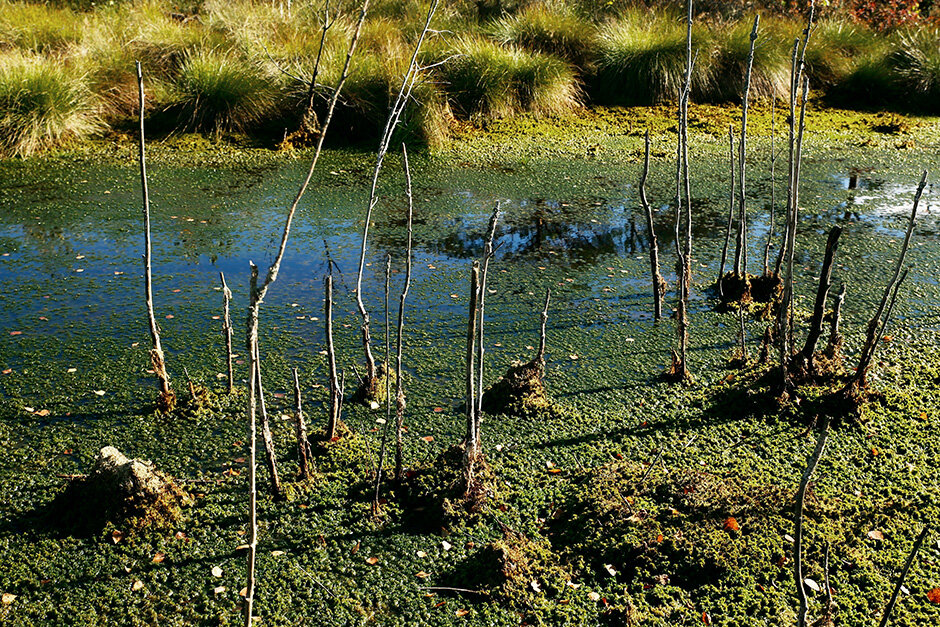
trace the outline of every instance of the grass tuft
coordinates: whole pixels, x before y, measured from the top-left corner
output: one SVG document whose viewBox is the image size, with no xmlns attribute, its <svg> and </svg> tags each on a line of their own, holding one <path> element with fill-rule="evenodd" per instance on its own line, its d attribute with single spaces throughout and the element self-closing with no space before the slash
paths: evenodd
<svg viewBox="0 0 940 627">
<path fill-rule="evenodd" d="M 761 22 L 755 48 L 750 89 L 750 99 L 767 99 L 775 94 L 782 99 L 789 96 L 792 44 L 780 38 L 777 34 L 781 29 L 771 21 L 767 20 Z M 742 96 L 750 46 L 750 34 L 754 23 L 743 21 L 731 26 L 725 33 L 718 46 L 716 79 L 705 96 L 707 102 L 739 102 Z"/>
<path fill-rule="evenodd" d="M 938 102 L 940 95 L 940 34 L 937 30 L 924 28 L 914 28 L 898 32 L 891 54 L 888 59 L 898 85 L 898 92 L 907 95 L 907 102 L 912 109 L 921 111 L 934 112 L 940 110 Z"/>
<path fill-rule="evenodd" d="M 480 37 L 463 37 L 458 39 L 452 51 L 456 56 L 441 66 L 438 71 L 446 84 L 449 98 L 454 109 L 468 118 L 495 117 L 511 117 L 523 112 L 531 112 L 540 115 L 562 114 L 579 106 L 580 96 L 574 72 L 568 64 L 556 57 L 528 51 L 512 46 L 503 46 Z"/>
<path fill-rule="evenodd" d="M 262 121 L 276 106 L 278 93 L 277 85 L 273 76 L 258 65 L 243 59 L 228 51 L 209 49 L 194 51 L 186 54 L 174 83 L 177 99 L 170 107 L 177 115 L 181 125 L 184 129 L 215 132 L 244 131 L 249 125 Z"/>
<path fill-rule="evenodd" d="M 596 31 L 592 24 L 583 20 L 570 9 L 561 5 L 541 3 L 532 5 L 514 15 L 504 17 L 492 23 L 488 30 L 491 37 L 503 45 L 513 45 L 537 52 L 559 56 L 581 70 L 590 70 L 596 55 Z"/>
<path fill-rule="evenodd" d="M 0 155 L 25 157 L 46 149 L 62 146 L 73 140 L 89 136 L 103 129 L 105 125 L 99 120 L 94 96 L 85 83 L 84 78 L 56 59 L 17 52 L 0 54 Z"/>
</svg>

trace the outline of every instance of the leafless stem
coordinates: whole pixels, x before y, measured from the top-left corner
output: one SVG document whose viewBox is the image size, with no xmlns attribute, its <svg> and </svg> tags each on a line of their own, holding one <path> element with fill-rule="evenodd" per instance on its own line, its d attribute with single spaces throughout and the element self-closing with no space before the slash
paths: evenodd
<svg viewBox="0 0 940 627">
<path fill-rule="evenodd" d="M 233 329 L 230 316 L 230 302 L 232 297 L 232 293 L 225 281 L 224 273 L 220 271 L 220 277 L 223 289 L 223 303 L 224 307 L 223 326 L 223 334 L 225 335 L 226 343 L 227 376 L 228 384 L 228 395 L 234 394 L 233 350 L 232 342 L 233 336 Z"/>
<path fill-rule="evenodd" d="M 739 210 L 735 258 L 735 274 L 742 279 L 747 280 L 747 220 L 745 186 L 746 142 L 747 136 L 747 123 L 750 85 L 759 21 L 759 14 L 755 16 L 753 27 L 750 36 L 750 45 L 742 99 L 742 115 L 738 162 L 740 173 L 738 204 Z"/>
<path fill-rule="evenodd" d="M 159 328 L 156 321 L 154 309 L 152 281 L 152 246 L 150 222 L 150 206 L 145 153 L 145 129 L 144 125 L 145 111 L 145 101 L 141 63 L 137 61 L 136 65 L 139 93 L 139 119 L 140 127 L 139 160 L 142 190 L 145 236 L 145 252 L 144 256 L 145 274 L 145 296 L 152 347 L 150 353 L 151 362 L 159 384 L 161 395 L 168 400 L 172 395 L 169 376 L 166 370 L 163 350 L 161 344 Z"/>
<path fill-rule="evenodd" d="M 258 401 L 262 419 L 262 436 L 265 447 L 266 461 L 270 475 L 271 483 L 271 494 L 274 499 L 278 500 L 282 498 L 282 490 L 276 460 L 275 449 L 265 402 L 262 381 L 260 358 L 256 351 L 254 363 L 255 363 L 255 376 L 257 379 L 257 387 Z"/>
<path fill-rule="evenodd" d="M 390 327 L 389 304 L 391 266 L 392 259 L 389 253 L 386 258 L 384 293 L 385 315 L 385 356 L 384 367 L 386 416 L 383 424 L 382 437 L 376 475 L 374 496 L 372 506 L 373 516 L 377 516 L 380 511 L 379 501 L 382 475 L 384 467 L 384 462 L 387 446 L 388 426 L 391 419 L 391 378 L 389 370 L 390 364 Z"/>
<path fill-rule="evenodd" d="M 723 288 L 724 271 L 727 260 L 727 255 L 729 247 L 734 218 L 735 188 L 735 165 L 734 144 L 733 129 L 730 124 L 728 128 L 730 170 L 729 197 L 728 217 L 726 227 L 725 239 L 722 250 L 718 278 L 719 295 L 724 295 Z"/>
<path fill-rule="evenodd" d="M 361 244 L 356 289 L 357 305 L 362 321 L 362 340 L 366 363 L 366 381 L 371 383 L 376 379 L 375 362 L 371 349 L 371 341 L 369 325 L 370 321 L 362 296 L 362 283 L 368 240 L 369 229 L 371 224 L 373 210 L 378 202 L 377 190 L 379 177 L 392 138 L 419 74 L 418 57 L 422 45 L 430 30 L 430 24 L 440 0 L 431 0 L 424 27 L 418 38 L 406 73 L 402 80 L 398 93 L 387 118 L 377 154 L 366 211 Z"/>
<path fill-rule="evenodd" d="M 764 251 L 763 270 L 763 275 L 768 277 L 769 271 L 769 266 L 770 248 L 774 234 L 775 224 L 775 211 L 776 201 L 775 178 L 775 167 L 777 157 L 775 147 L 775 114 L 776 94 L 773 90 L 771 101 L 771 139 L 770 162 L 770 207 L 769 224 L 767 240 Z"/>
<path fill-rule="evenodd" d="M 825 307 L 831 287 L 831 276 L 833 260 L 838 248 L 838 244 L 842 229 L 838 226 L 833 226 L 829 234 L 825 250 L 824 260 L 822 265 L 814 309 L 811 319 L 809 333 L 801 354 L 808 364 L 812 364 L 813 357 L 819 339 L 823 330 L 823 318 L 825 311 Z"/>
<path fill-rule="evenodd" d="M 540 341 L 536 360 L 544 367 L 545 359 L 548 312 L 550 302 L 551 294 L 550 288 L 546 288 L 546 294 L 544 306 L 541 315 Z"/>
<path fill-rule="evenodd" d="M 805 627 L 808 609 L 808 603 L 803 574 L 802 550 L 803 538 L 803 514 L 807 487 L 823 453 L 829 431 L 829 420 L 825 419 L 816 444 L 814 451 L 809 460 L 803 474 L 797 496 L 795 511 L 794 572 L 800 604 L 798 616 L 798 627 Z"/>
<path fill-rule="evenodd" d="M 838 294 L 835 299 L 830 327 L 830 333 L 827 345 L 827 350 L 832 353 L 841 345 L 842 339 L 839 328 L 841 315 L 841 310 L 845 300 L 846 290 L 846 285 L 843 283 Z"/>
<path fill-rule="evenodd" d="M 474 261 L 472 268 L 470 286 L 466 358 L 466 408 L 467 430 L 465 438 L 465 444 L 468 458 L 473 458 L 479 450 L 479 434 L 477 430 L 475 382 L 476 373 L 475 366 L 475 348 L 479 285 L 480 266 L 479 261 Z"/>
<path fill-rule="evenodd" d="M 333 337 L 333 283 L 332 264 L 330 264 L 329 272 L 325 279 L 325 316 L 329 385 L 329 402 L 328 419 L 325 438 L 328 442 L 337 436 L 337 429 L 340 419 L 340 415 L 343 392 L 337 369 L 335 347 Z"/>
<path fill-rule="evenodd" d="M 306 126 L 311 130 L 315 130 L 312 127 L 315 93 L 322 55 L 328 30 L 332 27 L 335 21 L 335 16 L 331 21 L 329 13 L 330 5 L 329 0 L 325 0 L 323 24 L 316 58 L 313 71 L 310 80 L 302 120 L 302 124 Z"/>
<path fill-rule="evenodd" d="M 649 174 L 650 152 L 649 128 L 645 134 L 645 147 L 644 166 L 639 185 L 639 192 L 640 200 L 646 216 L 649 237 L 651 276 L 654 304 L 654 320 L 659 321 L 662 317 L 662 302 L 666 289 L 666 285 L 659 271 L 659 259 L 658 238 L 656 234 L 652 210 L 646 195 L 646 182 Z"/>
<path fill-rule="evenodd" d="M 407 220 L 406 271 L 404 286 L 399 299 L 397 334 L 396 389 L 396 438 L 395 481 L 401 481 L 403 473 L 403 438 L 402 438 L 404 415 L 406 407 L 406 400 L 403 388 L 402 362 L 403 358 L 403 336 L 405 303 L 410 287 L 412 267 L 413 221 L 413 199 L 410 168 L 406 146 L 402 144 L 403 161 L 406 179 L 406 193 L 408 209 Z"/>
<path fill-rule="evenodd" d="M 912 565 L 914 560 L 924 541 L 930 529 L 930 526 L 925 526 L 915 541 L 911 551 L 899 576 L 892 594 L 882 616 L 879 627 L 886 627 L 888 623 L 890 616 L 895 606 L 905 579 Z"/>
<path fill-rule="evenodd" d="M 248 555 L 247 581 L 244 611 L 244 627 L 252 627 L 255 584 L 255 567 L 258 535 L 256 501 L 256 415 L 257 409 L 256 362 L 258 354 L 258 329 L 260 309 L 268 288 L 276 280 L 286 249 L 293 217 L 300 202 L 311 180 L 322 149 L 326 134 L 342 89 L 348 77 L 351 63 L 367 13 L 369 0 L 363 0 L 358 21 L 354 30 L 341 74 L 328 105 L 327 112 L 310 167 L 287 213 L 278 251 L 273 262 L 268 270 L 263 283 L 259 287 L 257 266 L 251 262 L 251 275 L 248 312 L 246 323 L 246 341 L 250 363 L 248 414 L 250 447 L 249 476 L 250 501 L 249 505 L 250 535 Z"/>
<path fill-rule="evenodd" d="M 302 409 L 302 400 L 298 372 L 297 368 L 292 368 L 292 372 L 294 387 L 295 413 L 295 421 L 296 435 L 298 450 L 298 470 L 300 479 L 308 479 L 311 475 L 309 461 L 311 454 L 307 433 L 305 421 Z"/>
<path fill-rule="evenodd" d="M 478 375 L 476 416 L 478 421 L 482 418 L 482 410 L 484 386 L 484 332 L 485 302 L 487 287 L 487 279 L 489 262 L 494 253 L 493 243 L 500 212 L 500 203 L 497 201 L 493 214 L 490 218 L 481 266 L 479 293 L 477 340 L 477 363 Z"/>
</svg>

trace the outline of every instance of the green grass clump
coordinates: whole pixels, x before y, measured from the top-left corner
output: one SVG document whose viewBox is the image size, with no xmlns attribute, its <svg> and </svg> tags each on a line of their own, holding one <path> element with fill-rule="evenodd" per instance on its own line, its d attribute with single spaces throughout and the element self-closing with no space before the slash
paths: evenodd
<svg viewBox="0 0 940 627">
<path fill-rule="evenodd" d="M 50 52 L 62 49 L 80 40 L 82 36 L 82 20 L 70 10 L 47 5 L 21 2 L 3 3 L 0 13 L 0 49 L 10 47 L 38 52 Z"/>
<path fill-rule="evenodd" d="M 596 32 L 593 25 L 579 17 L 568 8 L 554 4 L 541 3 L 532 5 L 514 15 L 502 17 L 489 27 L 490 36 L 503 45 L 514 45 L 545 54 L 553 54 L 561 57 L 583 71 L 587 70 L 592 66 L 595 55 L 595 44 Z"/>
<path fill-rule="evenodd" d="M 457 55 L 439 67 L 438 72 L 443 77 L 451 104 L 455 111 L 469 118 L 510 117 L 523 112 L 531 112 L 540 115 L 558 114 L 570 111 L 579 105 L 580 95 L 573 71 L 569 65 L 556 57 L 528 51 L 512 46 L 502 46 L 481 37 L 461 37 L 449 53 Z"/>
<path fill-rule="evenodd" d="M 752 100 L 770 98 L 774 96 L 785 98 L 789 96 L 792 45 L 779 37 L 779 24 L 763 21 L 759 27 L 753 62 L 749 96 Z M 713 81 L 704 99 L 713 102 L 739 102 L 742 96 L 750 47 L 750 38 L 753 22 L 742 21 L 733 25 L 725 31 L 718 45 L 717 56 L 717 75 L 722 79 Z"/>
<path fill-rule="evenodd" d="M 686 27 L 680 22 L 667 16 L 660 16 L 650 19 L 638 13 L 632 13 L 617 21 L 611 22 L 602 28 L 600 33 L 598 69 L 593 92 L 597 100 L 606 104 L 641 105 L 657 104 L 677 100 L 683 83 L 687 56 L 686 49 Z M 714 69 L 709 38 L 702 30 L 693 28 L 693 50 L 699 51 L 693 76 L 693 95 L 707 93 L 711 85 Z"/>
<path fill-rule="evenodd" d="M 940 32 L 934 29 L 916 28 L 898 32 L 888 60 L 898 85 L 898 93 L 905 94 L 906 103 L 914 110 L 933 112 L 940 110 L 938 99 L 940 95 Z"/>
<path fill-rule="evenodd" d="M 0 54 L 0 155 L 25 157 L 43 150 L 64 145 L 73 140 L 89 136 L 103 129 L 104 125 L 98 117 L 95 98 L 85 83 L 84 77 L 55 59 L 16 52 Z"/>
<path fill-rule="evenodd" d="M 886 49 L 884 38 L 879 36 L 870 28 L 861 23 L 840 19 L 827 19 L 817 23 L 812 35 L 811 45 L 806 50 L 807 73 L 810 79 L 810 84 L 816 89 L 827 89 L 843 80 L 859 66 L 859 59 Z M 791 34 L 796 37 L 796 33 Z"/>
<path fill-rule="evenodd" d="M 211 49 L 190 52 L 184 58 L 174 84 L 178 97 L 171 107 L 184 129 L 215 132 L 244 131 L 248 126 L 262 121 L 268 113 L 272 112 L 277 102 L 278 87 L 272 75 L 259 66 L 237 56 L 231 52 Z"/>
</svg>

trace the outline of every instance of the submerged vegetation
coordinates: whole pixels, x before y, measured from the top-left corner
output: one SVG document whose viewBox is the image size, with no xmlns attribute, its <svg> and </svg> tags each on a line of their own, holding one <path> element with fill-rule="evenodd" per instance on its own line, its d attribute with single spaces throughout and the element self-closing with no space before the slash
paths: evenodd
<svg viewBox="0 0 940 627">
<path fill-rule="evenodd" d="M 322 117 L 330 91 L 343 63 L 343 46 L 355 24 L 355 3 L 312 0 L 282 3 L 208 0 L 182 4 L 161 0 L 99 4 L 2 0 L 0 14 L 0 154 L 26 156 L 131 125 L 135 114 L 134 60 L 142 61 L 144 73 L 156 81 L 147 121 L 157 135 L 183 131 L 245 134 L 266 146 L 309 144 L 318 118 L 297 121 L 307 108 Z M 400 128 L 403 135 L 438 146 L 467 120 L 477 124 L 524 113 L 550 117 L 590 104 L 646 105 L 674 101 L 683 79 L 685 47 L 680 4 L 669 0 L 601 2 L 593 0 L 460 1 L 442 7 L 439 26 L 423 52 L 421 79 L 415 87 L 411 112 Z M 830 3 L 815 25 L 816 46 L 808 52 L 807 73 L 823 100 L 854 109 L 881 107 L 936 114 L 940 66 L 940 36 L 933 22 L 899 5 L 892 17 L 866 10 L 862 2 Z M 340 141 L 355 141 L 376 136 L 421 24 L 418 3 L 379 0 L 371 7 L 358 58 L 336 115 L 338 124 L 346 129 Z M 735 2 L 707 4 L 693 36 L 698 53 L 692 97 L 697 102 L 723 103 L 738 100 L 741 88 L 727 77 L 740 75 L 747 56 L 750 14 Z M 754 58 L 753 96 L 758 100 L 787 97 L 791 38 L 800 31 L 800 16 L 775 4 L 764 8 L 766 25 Z"/>
</svg>

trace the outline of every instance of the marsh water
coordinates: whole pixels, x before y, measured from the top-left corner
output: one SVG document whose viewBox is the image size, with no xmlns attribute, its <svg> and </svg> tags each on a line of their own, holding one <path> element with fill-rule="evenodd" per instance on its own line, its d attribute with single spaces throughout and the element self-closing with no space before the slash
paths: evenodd
<svg viewBox="0 0 940 627">
<path fill-rule="evenodd" d="M 640 163 L 605 163 L 587 159 L 478 166 L 450 164 L 420 156 L 414 166 L 415 243 L 413 284 L 406 307 L 407 368 L 414 379 L 436 390 L 427 403 L 457 402 L 470 263 L 482 253 L 485 226 L 496 201 L 502 205 L 487 304 L 487 363 L 494 376 L 513 360 L 526 357 L 537 340 L 538 313 L 547 287 L 553 290 L 549 327 L 549 359 L 558 393 L 577 398 L 599 391 L 643 385 L 665 361 L 674 336 L 671 323 L 652 323 L 645 219 L 636 192 Z M 0 380 L 4 402 L 34 406 L 51 387 L 82 381 L 71 393 L 78 404 L 95 404 L 94 389 L 117 395 L 148 385 L 146 349 L 148 339 L 143 298 L 143 229 L 137 163 L 55 160 L 3 163 L 0 186 L 0 366 L 13 372 Z M 167 161 L 151 165 L 155 303 L 171 372 L 213 382 L 223 371 L 220 270 L 232 288 L 237 351 L 240 346 L 250 260 L 265 269 L 275 251 L 287 206 L 307 166 L 301 159 L 215 167 L 175 167 Z M 354 290 L 371 155 L 337 151 L 326 156 L 297 216 L 282 271 L 262 308 L 262 351 L 300 365 L 312 383 L 322 379 L 323 282 L 328 256 L 335 261 L 341 367 L 353 374 L 359 359 Z M 797 259 L 802 306 L 810 308 L 826 230 L 836 223 L 845 229 L 833 279 L 848 284 L 849 329 L 861 325 L 894 263 L 921 169 L 936 169 L 919 154 L 854 150 L 805 157 Z M 705 288 L 715 280 L 728 208 L 728 163 L 717 144 L 699 147 L 693 162 L 695 284 L 692 335 L 695 362 L 716 368 L 731 345 L 734 323 L 714 313 Z M 392 255 L 392 308 L 403 282 L 406 202 L 400 160 L 386 163 L 369 243 L 363 290 L 380 356 L 384 348 L 383 282 L 386 255 Z M 922 203 L 909 262 L 913 266 L 897 315 L 898 325 L 936 325 L 939 221 L 933 185 L 928 187 Z M 749 160 L 749 270 L 760 272 L 768 229 L 771 184 L 765 147 Z M 673 278 L 672 163 L 655 160 L 650 184 L 667 282 Z M 774 190 L 778 218 L 786 193 L 780 165 Z M 271 390 L 286 391 L 287 372 L 271 372 Z M 751 338 L 760 337 L 761 324 L 750 323 Z M 118 362 L 134 367 L 108 368 Z"/>
</svg>

